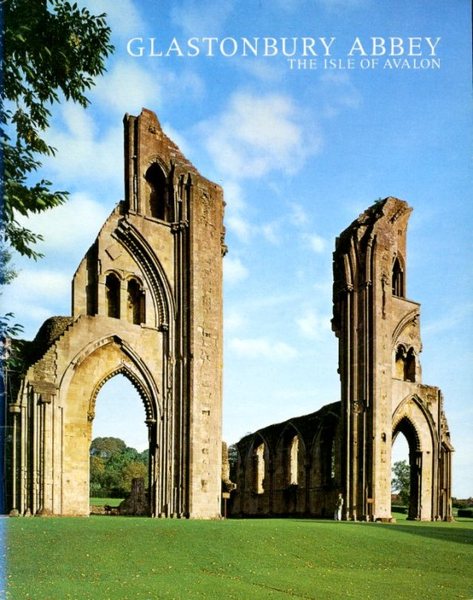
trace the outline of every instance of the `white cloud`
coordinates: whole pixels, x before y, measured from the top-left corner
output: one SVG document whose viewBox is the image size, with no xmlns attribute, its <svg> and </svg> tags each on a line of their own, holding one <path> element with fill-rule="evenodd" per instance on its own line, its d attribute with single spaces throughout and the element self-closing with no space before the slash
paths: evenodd
<svg viewBox="0 0 473 600">
<path fill-rule="evenodd" d="M 109 72 L 97 80 L 96 85 L 91 94 L 92 98 L 110 111 L 115 111 L 120 118 L 126 113 L 139 114 L 144 107 L 161 105 L 163 92 L 157 78 L 148 70 L 141 67 L 137 63 L 118 61 Z"/>
<path fill-rule="evenodd" d="M 170 101 L 177 97 L 184 95 L 189 98 L 200 99 L 205 95 L 206 89 L 205 82 L 198 74 L 191 70 L 185 70 L 181 71 L 177 74 L 168 70 L 160 70 L 159 75 L 163 83 L 163 90 L 165 93 L 165 100 Z"/>
<path fill-rule="evenodd" d="M 290 220 L 296 227 L 301 227 L 309 223 L 309 218 L 305 209 L 300 205 L 296 203 L 292 203 L 291 206 Z"/>
<path fill-rule="evenodd" d="M 230 180 L 224 180 L 223 185 L 225 197 L 226 207 L 226 212 L 239 211 L 247 208 L 243 199 L 243 193 L 240 184 L 231 178 Z"/>
<path fill-rule="evenodd" d="M 229 342 L 229 346 L 238 356 L 250 359 L 257 359 L 262 358 L 279 361 L 282 360 L 290 360 L 296 358 L 298 354 L 297 350 L 284 342 L 270 340 L 261 336 L 260 338 L 232 338 Z"/>
<path fill-rule="evenodd" d="M 101 204 L 92 199 L 87 194 L 77 193 L 71 195 L 65 204 L 50 210 L 37 214 L 33 214 L 27 218 L 22 217 L 18 219 L 23 225 L 44 236 L 44 242 L 39 245 L 40 251 L 47 253 L 51 251 L 62 251 L 60 253 L 75 254 L 79 251 L 86 250 L 96 237 L 105 219 L 108 215 L 108 210 Z"/>
<path fill-rule="evenodd" d="M 248 269 L 246 268 L 238 257 L 234 258 L 230 256 L 226 256 L 223 262 L 224 279 L 226 283 L 233 284 L 240 282 L 248 277 L 249 273 Z"/>
<path fill-rule="evenodd" d="M 67 274 L 50 269 L 23 269 L 19 274 L 15 282 L 21 290 L 26 298 L 36 297 L 40 299 L 53 297 L 61 295 L 65 292 L 70 295 L 71 276 Z"/>
<path fill-rule="evenodd" d="M 14 321 L 20 323 L 25 327 L 22 336 L 26 339 L 33 338 L 38 328 L 38 324 L 54 314 L 68 314 L 70 310 L 71 275 L 51 269 L 27 268 L 19 271 L 14 281 L 4 289 L 1 300 L 3 312 L 13 312 L 15 316 Z"/>
<path fill-rule="evenodd" d="M 320 236 L 316 234 L 307 234 L 305 238 L 309 246 L 314 252 L 319 254 L 324 252 L 326 247 L 326 243 L 325 239 Z"/>
<path fill-rule="evenodd" d="M 279 245 L 281 241 L 280 222 L 271 222 L 273 223 L 268 223 L 261 226 L 261 231 L 264 238 L 269 242 L 274 245 Z"/>
<path fill-rule="evenodd" d="M 349 109 L 356 109 L 362 104 L 362 95 L 355 86 L 347 73 L 341 72 L 325 72 L 320 79 L 321 85 L 321 89 L 324 99 L 324 116 L 331 118 L 337 116 L 342 110 Z"/>
<path fill-rule="evenodd" d="M 175 3 L 171 11 L 171 18 L 175 25 L 181 27 L 186 34 L 192 36 L 199 36 L 204 35 L 208 36 L 215 35 L 222 30 L 226 21 L 234 9 L 235 0 L 211 0 L 204 3 L 194 0 L 184 0 L 183 2 Z"/>
<path fill-rule="evenodd" d="M 246 320 L 244 316 L 240 312 L 233 310 L 224 311 L 224 328 L 226 332 L 241 330 L 246 324 Z"/>
<path fill-rule="evenodd" d="M 249 221 L 243 214 L 248 212 L 246 204 L 243 198 L 242 190 L 240 184 L 233 179 L 223 181 L 224 196 L 226 204 L 225 213 L 225 223 L 227 228 L 243 242 L 248 242 L 252 236 L 253 228 Z"/>
<path fill-rule="evenodd" d="M 116 186 L 123 168 L 123 154 L 122 128 L 120 123 L 104 132 L 99 136 L 96 125 L 90 113 L 76 105 L 66 103 L 60 107 L 59 112 L 62 117 L 63 122 L 60 126 L 55 125 L 48 131 L 47 138 L 48 142 L 57 149 L 56 156 L 44 161 L 44 166 L 54 173 L 57 180 L 61 182 L 89 182 L 113 182 Z"/>
<path fill-rule="evenodd" d="M 113 37 L 127 38 L 134 35 L 142 35 L 145 31 L 145 23 L 138 11 L 133 0 L 121 0 L 117 3 L 116 0 L 89 0 L 83 3 L 87 5 L 93 14 L 106 13 L 107 24 L 111 27 Z"/>
<path fill-rule="evenodd" d="M 302 111 L 289 96 L 278 94 L 268 94 L 264 96 L 257 93 L 237 92 L 232 97 L 226 110 L 218 116 L 202 123 L 199 128 L 204 138 L 204 144 L 220 172 L 236 179 L 255 178 L 263 176 L 274 170 L 278 170 L 288 174 L 296 172 L 302 167 L 308 156 L 318 151 L 321 145 L 320 137 Z"/>
<path fill-rule="evenodd" d="M 246 60 L 238 61 L 238 66 L 242 68 L 247 73 L 253 76 L 258 80 L 272 83 L 281 81 L 285 77 L 286 70 L 280 67 L 266 61 L 254 60 L 250 57 Z"/>
<path fill-rule="evenodd" d="M 91 93 L 91 97 L 95 102 L 99 102 L 107 111 L 114 110 L 120 118 L 127 112 L 131 114 L 139 114 L 143 107 L 156 109 L 182 95 L 196 99 L 203 97 L 205 93 L 205 84 L 201 77 L 196 73 L 190 70 L 182 70 L 178 75 L 171 70 L 156 66 L 153 70 L 143 68 L 138 60 L 118 60 L 114 65 L 111 70 L 98 80 Z"/>
<path fill-rule="evenodd" d="M 295 321 L 302 335 L 307 338 L 315 340 L 321 339 L 325 334 L 330 333 L 330 318 L 326 316 L 320 316 L 313 310 L 309 310 L 305 312 L 306 313 Z"/>
<path fill-rule="evenodd" d="M 240 240 L 240 241 L 247 242 L 249 241 L 252 233 L 252 226 L 249 221 L 245 219 L 239 214 L 234 214 L 236 215 L 226 217 L 225 222 L 229 230 L 233 232 Z"/>
<path fill-rule="evenodd" d="M 188 73 L 178 78 L 172 72 L 161 70 L 158 77 L 136 63 L 118 61 L 110 71 L 97 80 L 97 84 L 89 94 L 94 106 L 94 111 L 86 110 L 72 103 L 65 103 L 58 107 L 56 113 L 58 117 L 46 134 L 48 142 L 57 149 L 56 155 L 44 161 L 44 165 L 54 174 L 54 179 L 67 185 L 86 179 L 86 183 L 99 183 L 106 187 L 108 183 L 121 194 L 123 162 L 123 128 L 121 122 L 124 113 L 140 114 L 142 107 L 156 108 L 180 92 L 200 96 L 204 91 L 203 83 L 197 75 Z M 105 118 L 100 129 L 99 120 L 92 115 L 105 112 L 112 125 L 104 128 Z M 179 137 L 178 142 L 186 152 L 186 143 L 173 131 L 171 136 Z"/>
</svg>

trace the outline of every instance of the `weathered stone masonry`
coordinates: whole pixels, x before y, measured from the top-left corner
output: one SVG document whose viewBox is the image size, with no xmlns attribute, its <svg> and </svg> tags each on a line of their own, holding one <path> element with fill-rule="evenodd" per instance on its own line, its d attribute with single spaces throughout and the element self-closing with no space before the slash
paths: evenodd
<svg viewBox="0 0 473 600">
<path fill-rule="evenodd" d="M 308 514 L 318 516 L 332 516 L 338 491 L 344 495 L 344 519 L 391 520 L 391 447 L 397 435 L 402 432 L 408 441 L 411 476 L 409 518 L 426 520 L 451 518 L 451 442 L 440 389 L 422 383 L 419 357 L 421 350 L 420 325 L 420 305 L 406 298 L 406 244 L 407 224 L 411 209 L 403 200 L 388 198 L 371 206 L 338 237 L 334 254 L 333 314 L 332 327 L 339 340 L 339 371 L 341 382 L 341 403 L 327 406 L 316 413 L 265 428 L 238 442 L 238 462 L 235 475 L 238 487 L 233 496 L 233 513 L 244 515 Z"/>
<path fill-rule="evenodd" d="M 30 361 L 15 401 L 10 407 L 12 438 L 10 502 L 13 512 L 66 515 L 87 515 L 89 511 L 89 453 L 96 398 L 104 383 L 119 372 L 129 378 L 143 400 L 148 428 L 150 460 L 149 481 L 151 515 L 212 518 L 220 516 L 222 368 L 222 257 L 224 253 L 223 195 L 220 187 L 202 177 L 164 134 L 154 113 L 144 109 L 139 117 L 125 116 L 125 199 L 113 211 L 75 273 L 72 285 L 72 318 L 52 318 L 44 324 L 35 341 L 25 347 Z"/>
<path fill-rule="evenodd" d="M 125 116 L 125 200 L 116 206 L 78 268 L 72 281 L 72 316 L 51 318 L 43 324 L 34 341 L 23 344 L 24 372 L 12 385 L 13 399 L 9 404 L 8 501 L 12 514 L 88 515 L 89 511 L 89 452 L 97 395 L 105 382 L 120 372 L 133 383 L 143 402 L 149 438 L 149 514 L 153 516 L 212 518 L 220 516 L 222 475 L 221 431 L 222 409 L 222 258 L 225 253 L 223 219 L 224 205 L 221 187 L 203 178 L 164 133 L 154 113 L 144 109 L 139 117 Z M 231 513 L 245 516 L 284 515 L 332 516 L 339 491 L 344 495 L 343 518 L 391 520 L 391 445 L 399 433 L 406 435 L 411 469 L 410 519 L 451 519 L 451 442 L 440 389 L 421 383 L 420 305 L 406 298 L 406 236 L 410 207 L 403 201 L 389 197 L 366 210 L 338 237 L 333 258 L 333 330 L 338 338 L 341 400 L 310 414 L 267 427 L 242 439 L 237 446 L 238 460 L 230 482 L 225 468 L 223 480 Z"/>
</svg>

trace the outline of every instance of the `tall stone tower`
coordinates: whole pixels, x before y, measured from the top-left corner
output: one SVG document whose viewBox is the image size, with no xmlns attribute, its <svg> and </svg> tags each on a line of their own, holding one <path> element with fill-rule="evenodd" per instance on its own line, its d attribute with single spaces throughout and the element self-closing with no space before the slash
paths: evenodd
<svg viewBox="0 0 473 600">
<path fill-rule="evenodd" d="M 222 367 L 222 258 L 224 253 L 223 198 L 221 187 L 203 178 L 162 130 L 155 114 L 146 109 L 137 117 L 125 115 L 125 198 L 110 215 L 74 275 L 72 286 L 72 317 L 53 317 L 43 325 L 34 341 L 25 346 L 26 368 L 14 403 L 10 405 L 12 435 L 10 504 L 15 514 L 30 511 L 41 514 L 86 515 L 89 511 L 89 454 L 96 399 L 103 384 L 119 372 L 130 380 L 142 398 L 149 439 L 149 511 L 152 516 L 215 518 L 220 515 L 221 471 Z"/>
<path fill-rule="evenodd" d="M 406 237 L 408 220 L 412 209 L 404 201 L 390 197 L 376 203 L 356 219 L 337 239 L 334 255 L 333 328 L 339 340 L 339 370 L 341 382 L 342 464 L 342 488 L 345 498 L 345 519 L 391 519 L 391 446 L 398 434 L 404 434 L 408 443 L 411 476 L 409 518 L 426 520 L 451 518 L 451 445 L 440 389 L 422 384 L 419 356 L 422 348 L 420 333 L 420 305 L 406 297 Z"/>
</svg>

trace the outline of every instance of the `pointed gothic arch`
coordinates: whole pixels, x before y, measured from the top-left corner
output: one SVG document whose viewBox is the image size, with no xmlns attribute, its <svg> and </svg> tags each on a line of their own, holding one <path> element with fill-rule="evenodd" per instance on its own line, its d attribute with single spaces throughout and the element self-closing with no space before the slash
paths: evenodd
<svg viewBox="0 0 473 600">
<path fill-rule="evenodd" d="M 105 491 L 111 487 L 111 481 L 105 481 L 99 476 L 103 464 L 99 457 L 106 458 L 97 450 L 90 452 L 96 438 L 114 438 L 124 442 L 123 448 L 130 447 L 138 453 L 134 457 L 133 470 L 121 469 L 123 478 L 116 478 L 113 484 L 116 492 L 122 490 L 121 497 L 126 497 L 125 489 L 131 491 L 133 486 L 132 481 L 135 477 L 142 478 L 142 484 L 141 488 L 146 496 L 140 498 L 138 512 L 139 516 L 150 516 L 149 491 L 152 487 L 152 464 L 149 459 L 150 453 L 149 443 L 150 421 L 146 418 L 149 413 L 148 404 L 139 388 L 130 376 L 122 370 L 118 369 L 106 377 L 98 387 L 96 397 L 94 401 L 94 414 L 91 423 L 91 445 L 89 451 L 89 495 L 91 499 L 91 512 L 95 513 L 92 500 L 95 496 L 103 496 Z M 133 502 L 132 511 L 138 507 L 137 503 Z"/>
<path fill-rule="evenodd" d="M 267 476 L 267 472 L 269 465 L 269 450 L 267 442 L 260 436 L 256 436 L 251 448 L 250 453 L 248 458 L 251 465 L 251 485 L 253 493 L 257 495 L 261 495 L 264 494 L 268 485 Z"/>
<path fill-rule="evenodd" d="M 91 421 L 95 418 L 95 407 L 97 399 L 104 385 L 116 376 L 120 374 L 127 378 L 130 382 L 140 398 L 144 409 L 147 422 L 157 421 L 160 407 L 159 396 L 155 399 L 151 396 L 150 386 L 133 370 L 126 364 L 122 363 L 102 377 L 95 387 L 89 401 L 89 407 L 87 413 L 88 420 Z"/>
<path fill-rule="evenodd" d="M 416 381 L 417 361 L 416 353 L 413 347 L 406 348 L 406 345 L 401 343 L 396 347 L 394 355 L 393 376 L 397 379 L 413 383 Z"/>
<path fill-rule="evenodd" d="M 110 272 L 105 277 L 106 303 L 106 315 L 113 318 L 120 318 L 121 289 L 121 283 L 120 278 L 115 272 Z"/>
<path fill-rule="evenodd" d="M 147 185 L 146 210 L 151 217 L 161 220 L 168 220 L 169 216 L 168 198 L 167 179 L 162 167 L 157 162 L 153 162 L 146 171 L 145 178 Z"/>
<path fill-rule="evenodd" d="M 407 442 L 409 449 L 410 483 L 410 496 L 408 512 L 408 519 L 419 520 L 431 519 L 437 516 L 438 510 L 437 478 L 438 460 L 438 439 L 437 428 L 432 415 L 428 409 L 427 403 L 417 394 L 409 394 L 398 406 L 393 416 L 392 435 L 393 444 L 399 434 L 403 434 Z"/>
<path fill-rule="evenodd" d="M 405 270 L 404 261 L 401 255 L 397 254 L 393 260 L 392 271 L 392 295 L 399 297 L 405 297 Z"/>
<path fill-rule="evenodd" d="M 142 282 L 136 276 L 132 276 L 127 281 L 127 317 L 130 322 L 137 325 L 145 323 L 146 319 L 145 293 Z"/>
<path fill-rule="evenodd" d="M 138 117 L 125 115 L 125 199 L 114 208 L 74 274 L 72 289 L 72 317 L 52 317 L 46 331 L 25 347 L 25 371 L 16 383 L 18 392 L 10 409 L 11 426 L 19 443 L 11 444 L 11 492 L 7 501 L 13 513 L 35 512 L 59 515 L 88 515 L 88 451 L 96 396 L 105 381 L 120 372 L 133 382 L 144 402 L 149 434 L 152 481 L 151 513 L 156 516 L 215 518 L 220 515 L 221 474 L 222 302 L 223 194 L 219 186 L 202 177 L 162 130 L 156 116 L 145 108 Z M 174 223 L 174 181 L 192 181 L 179 198 L 179 212 Z M 205 352 L 206 362 L 200 365 L 193 358 Z M 210 265 L 210 270 L 200 268 L 203 263 Z"/>
<path fill-rule="evenodd" d="M 123 221 L 118 224 L 116 232 L 117 237 L 138 265 L 147 281 L 147 286 L 150 291 L 150 300 L 156 315 L 155 326 L 162 328 L 172 327 L 176 308 L 172 288 L 162 263 L 159 259 L 142 233 L 130 223 Z"/>
<path fill-rule="evenodd" d="M 409 450 L 410 484 L 409 495 L 408 519 L 412 520 L 419 520 L 421 517 L 421 502 L 422 468 L 422 449 L 418 433 L 412 421 L 404 415 L 394 428 L 392 436 L 393 444 L 399 434 L 403 434 L 407 442 Z"/>
<path fill-rule="evenodd" d="M 337 436 L 339 424 L 339 416 L 329 412 L 323 419 L 314 437 L 312 445 L 312 467 L 314 484 L 324 489 L 330 490 L 335 488 L 337 484 L 337 455 L 338 443 Z"/>
</svg>

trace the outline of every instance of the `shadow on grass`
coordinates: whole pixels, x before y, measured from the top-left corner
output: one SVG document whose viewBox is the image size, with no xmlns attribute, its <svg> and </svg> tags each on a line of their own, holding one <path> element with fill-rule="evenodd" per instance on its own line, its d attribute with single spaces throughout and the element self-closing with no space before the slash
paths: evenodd
<svg viewBox="0 0 473 600">
<path fill-rule="evenodd" d="M 438 525 L 427 525 L 423 523 L 411 523 L 409 524 L 399 524 L 393 525 L 392 529 L 396 531 L 435 539 L 450 542 L 473 545 L 473 529 L 459 526 L 456 524 L 439 523 Z"/>
<path fill-rule="evenodd" d="M 473 527 L 462 527 L 458 521 L 451 523 L 440 522 L 435 524 L 427 524 L 426 522 L 404 521 L 400 523 L 368 523 L 360 521 L 343 521 L 336 524 L 337 527 L 350 526 L 383 527 L 388 531 L 405 533 L 444 541 L 470 545 L 473 545 Z M 325 524 L 334 526 L 334 522 L 330 520 L 312 519 L 303 519 L 301 521 L 320 525 Z"/>
</svg>

